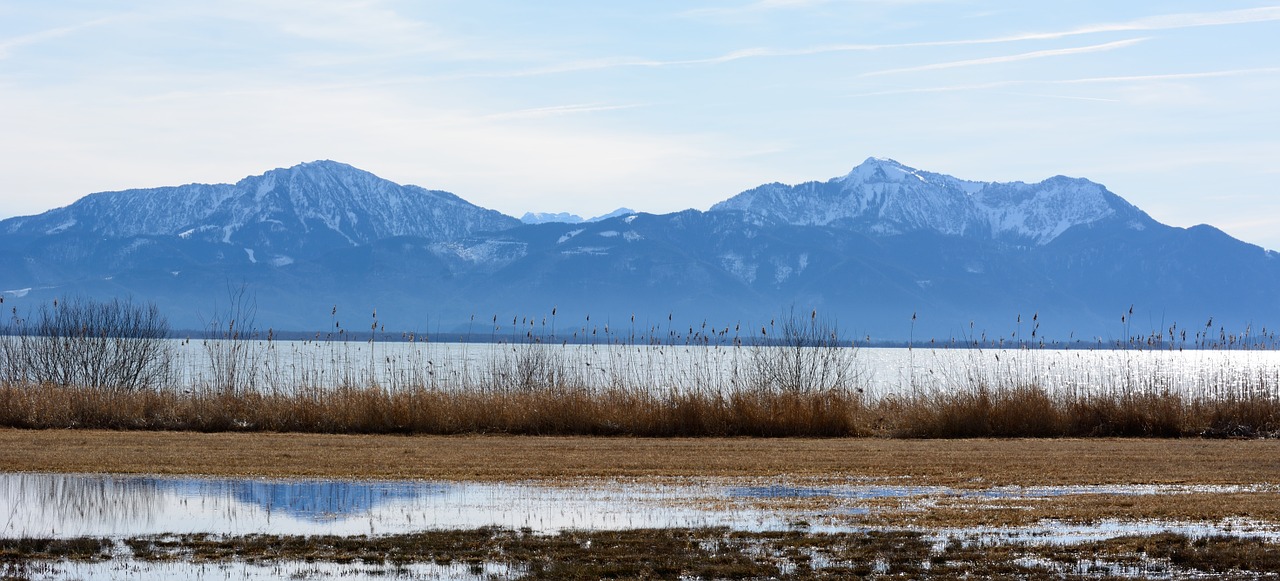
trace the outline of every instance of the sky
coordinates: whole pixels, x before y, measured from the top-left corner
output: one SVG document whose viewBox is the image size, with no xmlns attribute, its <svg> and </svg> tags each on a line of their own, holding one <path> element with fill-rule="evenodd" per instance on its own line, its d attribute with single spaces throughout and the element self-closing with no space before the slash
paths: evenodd
<svg viewBox="0 0 1280 581">
<path fill-rule="evenodd" d="M 758 0 L 611 2 L 590 1 L 174 0 L 8 0 L 0 4 L 0 218 L 39 213 L 93 192 L 190 183 L 224 183 L 318 158 L 342 161 L 399 183 L 451 191 L 474 203 L 516 216 L 531 211 L 599 215 L 622 206 L 657 213 L 703 208 L 762 183 L 824 180 L 845 174 L 867 157 L 887 157 L 916 168 L 973 180 L 1034 182 L 1056 175 L 1087 178 L 1105 185 L 1161 222 L 1184 227 L 1207 222 L 1245 241 L 1280 250 L 1280 4 L 1254 1 Z"/>
</svg>

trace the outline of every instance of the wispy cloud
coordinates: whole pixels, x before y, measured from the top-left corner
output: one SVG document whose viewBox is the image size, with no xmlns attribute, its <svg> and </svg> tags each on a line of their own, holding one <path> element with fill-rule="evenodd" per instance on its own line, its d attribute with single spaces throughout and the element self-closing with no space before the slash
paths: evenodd
<svg viewBox="0 0 1280 581">
<path fill-rule="evenodd" d="M 841 2 L 837 0 L 758 0 L 744 5 L 693 9 L 680 13 L 685 16 L 701 17 L 708 16 L 716 17 L 741 15 L 791 9 L 801 9 L 837 3 L 879 4 L 888 5 L 908 5 L 945 2 L 947 0 L 845 0 Z"/>
<path fill-rule="evenodd" d="M 1105 84 L 1159 82 L 1274 74 L 1280 74 L 1280 66 L 1259 68 L 1183 73 L 1097 77 L 1072 79 L 1028 80 L 1010 80 L 980 83 L 898 89 L 859 93 L 850 96 L 854 97 L 864 97 L 936 93 L 976 91 L 1007 88 L 1021 86 L 1054 85 Z"/>
<path fill-rule="evenodd" d="M 0 40 L 0 60 L 10 57 L 13 50 L 17 48 L 68 36 L 79 31 L 103 25 L 120 20 L 120 17 L 107 17 L 76 24 L 49 29 L 11 38 L 6 40 Z"/>
<path fill-rule="evenodd" d="M 563 105 L 525 109 L 482 116 L 480 120 L 502 120 L 535 119 L 577 114 L 601 112 L 636 108 L 642 106 L 637 104 L 625 105 L 577 104 Z"/>
<path fill-rule="evenodd" d="M 271 26 L 285 35 L 314 41 L 343 43 L 353 45 L 417 45 L 441 32 L 421 22 L 403 15 L 379 0 L 275 0 L 271 2 L 237 0 L 208 8 L 208 17 L 239 20 Z"/>
<path fill-rule="evenodd" d="M 1034 32 L 983 38 L 875 44 L 841 43 L 795 48 L 752 47 L 703 58 L 664 60 L 637 58 L 618 58 L 578 61 L 517 71 L 485 73 L 481 76 L 530 76 L 626 67 L 654 67 L 716 65 L 747 59 L 808 56 L 844 52 L 866 52 L 913 48 L 946 47 L 1003 44 L 1042 40 L 1053 40 L 1088 35 L 1117 32 L 1154 31 L 1187 28 L 1236 25 L 1280 21 L 1280 6 L 1214 12 L 1186 13 L 1145 17 L 1124 22 L 1095 24 L 1058 31 Z M 1020 60 L 1119 48 L 1143 40 L 1137 39 L 1073 49 L 1039 51 L 1011 57 L 993 57 L 999 59 Z M 824 3 L 828 0 L 764 0 L 731 10 L 759 10 L 773 8 L 809 6 Z M 972 61 L 957 61 L 953 66 L 968 66 L 1008 61 L 976 59 Z M 909 68 L 875 73 L 905 72 Z M 915 3 L 922 0 L 885 0 Z"/>
<path fill-rule="evenodd" d="M 1108 98 L 1081 96 L 1053 94 L 1039 93 L 1016 93 L 1012 92 L 1008 94 L 1014 95 L 1030 97 L 1055 99 L 1070 100 L 1093 102 L 1108 102 L 1112 103 L 1121 102 L 1121 100 Z"/>
<path fill-rule="evenodd" d="M 1214 12 L 1188 13 L 1155 16 L 1136 19 L 1127 22 L 1092 25 L 1055 33 L 1047 33 L 1026 35 L 1021 38 L 1030 39 L 1044 38 L 1048 39 L 1072 36 L 1110 32 L 1152 31 L 1186 28 L 1232 25 L 1280 21 L 1280 6 L 1265 7 Z"/>
<path fill-rule="evenodd" d="M 1162 81 L 1244 76 L 1280 73 L 1280 67 L 1264 67 L 1262 68 L 1240 69 L 1187 73 L 1099 77 L 1068 80 L 1046 81 L 1050 83 L 1063 84 L 1104 83 Z"/>
<path fill-rule="evenodd" d="M 805 8 L 819 5 L 828 4 L 832 0 L 758 0 L 749 4 L 734 6 L 691 9 L 682 13 L 683 15 L 696 17 L 703 16 L 721 16 L 736 15 L 783 9 Z"/>
<path fill-rule="evenodd" d="M 965 60 L 936 63 L 918 66 L 883 70 L 864 73 L 863 77 L 947 69 L 1008 63 L 1045 58 L 1110 51 L 1128 47 L 1142 42 L 1147 39 L 1128 39 L 1107 43 L 1087 46 L 1037 51 L 1016 54 Z"/>
</svg>

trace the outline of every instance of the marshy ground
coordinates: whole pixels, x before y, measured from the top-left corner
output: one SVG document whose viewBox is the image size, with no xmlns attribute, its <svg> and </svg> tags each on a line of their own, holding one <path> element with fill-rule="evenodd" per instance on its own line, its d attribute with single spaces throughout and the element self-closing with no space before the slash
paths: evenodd
<svg viewBox="0 0 1280 581">
<path fill-rule="evenodd" d="M 169 535 L 54 541 L 0 540 L 0 577 L 18 579 L 93 577 L 75 567 L 107 566 L 127 553 L 130 567 L 160 567 L 175 563 L 209 563 L 279 571 L 280 563 L 328 563 L 319 573 L 388 578 L 648 579 L 828 579 L 870 576 L 901 578 L 1178 578 L 1198 576 L 1256 578 L 1280 575 L 1280 441 L 1179 439 L 973 439 L 967 440 L 699 438 L 691 439 L 495 436 L 387 436 L 55 430 L 0 430 L 0 471 L 414 480 L 523 483 L 566 488 L 602 485 L 783 487 L 775 494 L 675 499 L 714 510 L 781 512 L 806 516 L 788 530 L 748 531 L 717 527 L 542 532 L 496 527 L 365 536 Z M 852 483 L 904 487 L 942 487 L 951 492 L 867 498 L 824 493 Z M 1042 542 L 1066 529 L 1082 532 L 1110 527 L 1132 532 Z M 1142 523 L 1183 523 L 1187 532 L 1144 530 Z M 1035 486 L 1055 489 L 1043 494 L 1027 494 Z"/>
</svg>

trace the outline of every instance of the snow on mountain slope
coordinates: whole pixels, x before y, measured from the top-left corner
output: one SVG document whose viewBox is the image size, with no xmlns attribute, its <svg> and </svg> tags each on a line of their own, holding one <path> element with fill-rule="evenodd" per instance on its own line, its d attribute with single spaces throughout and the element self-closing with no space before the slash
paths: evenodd
<svg viewBox="0 0 1280 581">
<path fill-rule="evenodd" d="M 710 211 L 740 211 L 763 220 L 774 220 L 793 225 L 845 225 L 870 234 L 886 235 L 925 230 L 950 235 L 986 236 L 1039 245 L 1047 244 L 1073 226 L 1090 224 L 1113 217 L 1125 218 L 1132 227 L 1143 227 L 1150 218 L 1097 183 L 1058 176 L 1036 184 L 968 181 L 915 169 L 887 159 L 870 158 L 845 175 L 825 182 L 809 182 L 793 186 L 775 183 L 749 190 L 713 206 Z"/>
<path fill-rule="evenodd" d="M 545 212 L 526 212 L 520 219 L 522 223 L 529 224 L 562 223 L 575 224 L 583 222 L 585 220 L 579 215 L 566 212 L 551 213 Z"/>
<path fill-rule="evenodd" d="M 527 212 L 519 219 L 526 224 L 565 223 L 569 224 L 592 223 L 606 220 L 611 218 L 635 214 L 636 212 L 628 208 L 622 207 L 606 214 L 585 219 L 578 215 L 566 212 L 553 213 L 539 212 Z"/>
<path fill-rule="evenodd" d="M 473 205 L 452 194 L 410 186 L 402 186 L 350 166 L 332 161 L 316 161 L 243 179 L 235 184 L 200 184 L 91 194 L 70 205 L 35 216 L 14 218 L 0 223 L 0 233 L 34 235 L 68 233 L 117 238 L 148 235 L 196 236 L 250 247 L 282 243 L 279 237 L 295 240 L 310 234 L 355 245 L 395 236 L 415 236 L 438 240 L 452 239 L 479 231 L 508 229 L 520 224 L 516 219 Z"/>
</svg>

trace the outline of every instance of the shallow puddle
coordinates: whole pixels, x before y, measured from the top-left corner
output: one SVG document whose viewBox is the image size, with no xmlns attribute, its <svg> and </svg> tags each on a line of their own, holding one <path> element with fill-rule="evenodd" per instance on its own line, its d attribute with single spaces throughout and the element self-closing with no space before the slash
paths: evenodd
<svg viewBox="0 0 1280 581">
<path fill-rule="evenodd" d="M 705 496 L 705 489 L 691 487 L 596 485 L 553 487 L 528 484 L 224 479 L 44 474 L 2 474 L 0 480 L 0 537 L 17 538 L 129 537 L 142 535 L 203 533 L 237 535 L 264 533 L 287 535 L 382 535 L 436 529 L 467 529 L 490 526 L 546 532 L 570 529 L 618 529 L 726 526 L 733 528 L 771 528 L 778 525 L 766 514 L 740 511 L 722 512 L 696 509 L 693 496 Z"/>
<path fill-rule="evenodd" d="M 1043 520 L 1029 526 L 918 528 L 906 524 L 869 526 L 861 516 L 877 511 L 925 511 L 952 500 L 977 506 L 1000 505 L 1010 500 L 1054 499 L 1075 495 L 1169 495 L 1203 493 L 1276 493 L 1276 486 L 1119 486 L 997 487 L 981 489 L 887 485 L 885 480 L 852 480 L 809 486 L 793 482 L 758 479 L 674 479 L 642 482 L 596 481 L 568 484 L 256 479 L 53 474 L 0 474 L 0 539 L 103 538 L 100 552 L 84 557 L 37 558 L 0 563 L 0 577 L 39 580 L 161 579 L 240 580 L 271 579 L 433 579 L 466 580 L 520 578 L 530 563 L 491 552 L 475 562 L 364 562 L 360 557 L 303 562 L 285 557 L 243 557 L 196 558 L 188 545 L 157 557 L 131 547 L 182 539 L 182 535 L 210 534 L 215 542 L 258 534 L 309 537 L 324 535 L 380 537 L 427 531 L 473 531 L 485 526 L 519 532 L 505 534 L 542 536 L 568 530 L 704 529 L 717 526 L 740 531 L 798 531 L 812 534 L 850 532 L 865 540 L 891 535 L 921 539 L 920 565 L 926 572 L 932 560 L 956 547 L 1075 545 L 1121 537 L 1169 533 L 1194 538 L 1220 536 L 1280 542 L 1280 528 L 1275 523 L 1240 519 L 1211 523 L 1103 520 L 1090 524 Z M 1125 557 L 1115 562 L 1096 558 L 1062 562 L 1028 551 L 1015 562 L 1029 571 L 1062 574 L 1169 577 L 1168 562 Z M 817 570 L 848 565 L 818 545 L 808 548 L 807 566 Z M 759 554 L 764 562 L 789 563 L 795 553 Z M 702 542 L 715 545 L 729 538 L 723 531 L 709 530 Z M 889 562 L 876 562 L 867 572 L 888 570 Z M 767 545 L 765 540 L 738 539 L 739 543 Z"/>
<path fill-rule="evenodd" d="M 1099 541 L 1128 536 L 1148 536 L 1162 534 L 1172 534 L 1191 538 L 1224 537 L 1255 539 L 1272 542 L 1280 542 L 1280 527 L 1273 523 L 1240 518 L 1216 523 L 1190 523 L 1159 521 L 1132 521 L 1108 519 L 1086 524 L 1055 521 L 1046 521 L 1032 526 L 1016 527 L 977 527 L 932 529 L 928 535 L 937 549 L 954 540 L 967 544 L 972 543 L 986 545 L 1008 544 L 1069 545 Z"/>
<path fill-rule="evenodd" d="M 1249 492 L 1275 492 L 1271 487 L 1137 486 L 1001 487 L 975 490 L 922 486 L 892 486 L 861 481 L 812 487 L 750 480 L 683 480 L 641 484 L 610 481 L 586 482 L 573 486 L 526 483 L 454 483 L 436 482 L 204 478 L 22 473 L 0 475 L 0 538 L 132 537 L 170 534 L 378 535 L 488 527 L 546 533 L 568 530 L 607 530 L 722 527 L 747 531 L 803 529 L 812 532 L 844 532 L 870 529 L 840 515 L 867 514 L 876 500 L 900 500 L 906 510 L 927 510 L 932 503 L 949 498 L 999 501 L 1090 494 L 1165 494 Z M 959 529 L 937 532 L 942 536 L 1041 542 L 1062 542 L 1165 531 L 1219 534 L 1229 531 L 1201 525 L 1191 527 L 1145 523 L 1081 526 L 1051 523 L 1035 528 Z"/>
<path fill-rule="evenodd" d="M 103 580 L 160 581 L 183 579 L 194 581 L 268 581 L 281 579 L 302 580 L 339 578 L 348 581 L 405 580 L 479 581 L 519 577 L 519 571 L 503 564 L 445 565 L 431 563 L 421 564 L 389 565 L 353 563 L 279 562 L 260 564 L 231 561 L 214 563 L 168 562 L 147 562 L 124 557 L 102 562 L 35 562 L 20 566 L 0 567 L 0 577 L 10 576 L 31 581 L 54 581 L 58 580 L 95 581 Z"/>
</svg>

